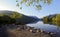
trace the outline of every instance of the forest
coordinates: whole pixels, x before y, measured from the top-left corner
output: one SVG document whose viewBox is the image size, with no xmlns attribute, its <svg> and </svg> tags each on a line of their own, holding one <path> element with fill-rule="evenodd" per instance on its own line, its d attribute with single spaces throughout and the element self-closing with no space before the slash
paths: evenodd
<svg viewBox="0 0 60 37">
<path fill-rule="evenodd" d="M 43 21 L 45 24 L 49 23 L 50 24 L 54 24 L 55 26 L 55 24 L 59 26 L 60 26 L 60 14 L 53 14 L 55 15 L 51 15 L 43 17 Z"/>
</svg>

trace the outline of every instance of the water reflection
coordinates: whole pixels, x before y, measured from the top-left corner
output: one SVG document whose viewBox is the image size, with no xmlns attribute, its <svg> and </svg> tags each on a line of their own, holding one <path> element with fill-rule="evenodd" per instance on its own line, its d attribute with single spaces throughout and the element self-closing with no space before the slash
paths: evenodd
<svg viewBox="0 0 60 37">
<path fill-rule="evenodd" d="M 34 24 L 27 24 L 27 26 L 29 26 L 41 29 L 47 32 L 56 32 L 57 28 L 56 30 L 57 27 L 53 25 L 47 24 L 45 24 L 41 21 L 38 22 Z"/>
<path fill-rule="evenodd" d="M 48 22 L 49 21 L 45 21 L 47 22 L 43 21 L 44 24 L 56 25 L 58 27 L 60 27 L 60 22 L 56 21 Z"/>
<path fill-rule="evenodd" d="M 60 22 L 58 21 L 54 21 L 50 22 L 46 21 L 47 22 L 43 21 L 44 25 L 45 24 L 55 25 L 57 30 L 56 31 L 56 37 L 60 37 Z"/>
<path fill-rule="evenodd" d="M 55 21 L 49 22 L 45 21 L 47 22 L 43 21 L 39 21 L 39 22 L 33 24 L 31 23 L 32 24 L 27 24 L 27 26 L 29 26 L 34 27 L 38 29 L 38 28 L 43 30 L 47 32 L 52 32 L 56 33 L 56 37 L 60 37 L 60 22 Z"/>
</svg>

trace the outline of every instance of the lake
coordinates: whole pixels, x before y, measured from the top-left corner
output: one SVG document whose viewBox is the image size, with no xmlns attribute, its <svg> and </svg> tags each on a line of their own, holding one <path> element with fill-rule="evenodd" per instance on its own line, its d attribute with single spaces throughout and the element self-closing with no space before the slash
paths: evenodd
<svg viewBox="0 0 60 37">
<path fill-rule="evenodd" d="M 36 23 L 27 24 L 27 26 L 34 27 L 38 29 L 41 29 L 45 31 L 46 32 L 51 32 L 56 33 L 56 36 L 54 37 L 60 37 L 60 27 L 56 25 L 47 23 L 48 24 L 45 24 L 41 21 L 40 21 Z"/>
</svg>

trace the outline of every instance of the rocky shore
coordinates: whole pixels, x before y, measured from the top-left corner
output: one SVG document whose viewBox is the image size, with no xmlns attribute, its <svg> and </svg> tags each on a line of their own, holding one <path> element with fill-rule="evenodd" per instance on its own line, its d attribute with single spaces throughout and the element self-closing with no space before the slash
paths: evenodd
<svg viewBox="0 0 60 37">
<path fill-rule="evenodd" d="M 31 27 L 24 25 L 12 25 L 8 26 L 4 26 L 1 28 L 0 29 L 0 37 L 54 37 L 52 36 L 56 34 L 49 32 L 48 33 L 42 30 L 34 28 L 35 27 Z"/>
</svg>

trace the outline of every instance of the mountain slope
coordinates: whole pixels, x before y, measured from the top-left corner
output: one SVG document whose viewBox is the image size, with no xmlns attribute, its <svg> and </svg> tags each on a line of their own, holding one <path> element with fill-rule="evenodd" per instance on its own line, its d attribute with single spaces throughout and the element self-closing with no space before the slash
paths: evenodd
<svg viewBox="0 0 60 37">
<path fill-rule="evenodd" d="M 34 16 L 27 16 L 20 13 L 14 11 L 10 11 L 4 10 L 5 11 L 0 11 L 0 14 L 3 14 L 5 16 L 6 15 L 11 18 L 14 19 L 16 24 L 24 24 L 31 23 L 35 22 L 35 23 L 39 21 L 40 19 Z M 7 18 L 6 17 L 6 19 L 7 19 Z M 5 19 L 5 21 L 6 21 L 6 20 Z"/>
</svg>

